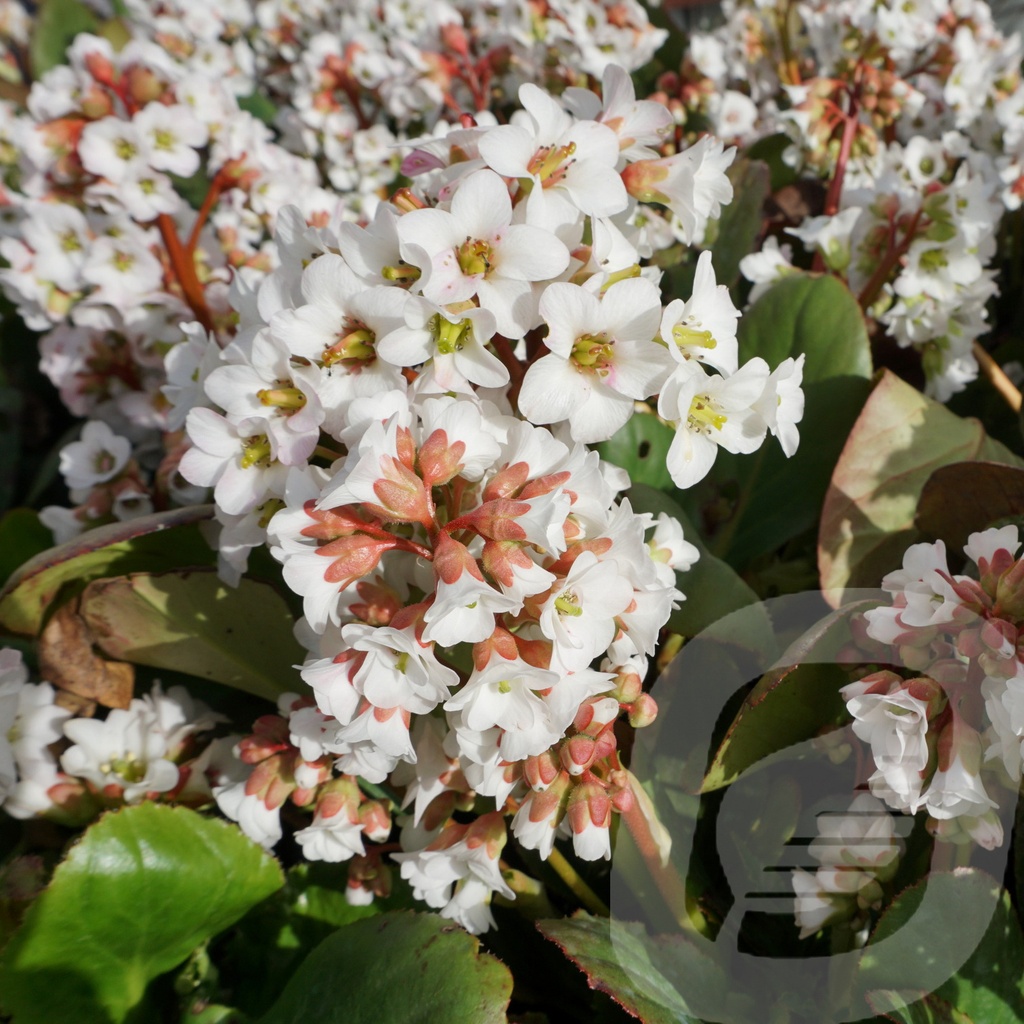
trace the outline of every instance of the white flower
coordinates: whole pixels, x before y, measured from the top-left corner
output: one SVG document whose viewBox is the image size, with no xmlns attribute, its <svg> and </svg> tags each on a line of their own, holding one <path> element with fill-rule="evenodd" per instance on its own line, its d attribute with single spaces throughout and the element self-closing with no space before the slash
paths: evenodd
<svg viewBox="0 0 1024 1024">
<path fill-rule="evenodd" d="M 549 329 L 545 343 L 551 352 L 528 369 L 518 398 L 524 417 L 536 424 L 556 423 L 567 419 L 573 440 L 589 443 L 609 438 L 632 416 L 635 400 L 646 398 L 656 390 L 672 365 L 667 350 L 653 342 L 661 315 L 660 299 L 656 286 L 642 278 L 630 278 L 611 285 L 601 299 L 578 285 L 555 282 L 544 291 L 539 310 Z"/>
<path fill-rule="evenodd" d="M 662 389 L 657 410 L 662 417 L 676 425 L 676 434 L 665 461 L 676 485 L 685 489 L 703 479 L 711 469 L 720 446 L 733 453 L 749 453 L 757 449 L 766 437 L 767 425 L 755 406 L 764 393 L 769 377 L 768 365 L 761 358 L 755 356 L 730 377 L 706 374 L 697 361 L 690 361 L 679 366 Z"/>
</svg>

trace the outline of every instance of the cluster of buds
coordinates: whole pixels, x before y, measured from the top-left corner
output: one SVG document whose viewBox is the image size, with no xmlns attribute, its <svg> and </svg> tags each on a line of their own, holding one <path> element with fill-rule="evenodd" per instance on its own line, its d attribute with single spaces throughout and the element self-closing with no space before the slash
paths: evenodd
<svg viewBox="0 0 1024 1024">
<path fill-rule="evenodd" d="M 365 797 L 353 776 L 334 774 L 332 758 L 323 752 L 323 739 L 328 727 L 310 699 L 287 693 L 278 700 L 278 713 L 263 716 L 254 723 L 252 733 L 237 742 L 232 750 L 241 766 L 234 769 L 237 778 L 226 778 L 213 791 L 221 811 L 240 823 L 246 833 L 269 849 L 282 837 L 281 812 L 286 802 L 303 811 L 313 813 L 312 823 L 294 833 L 306 859 L 337 862 L 364 855 L 363 835 L 376 842 L 387 838 L 391 831 L 390 811 L 381 801 Z"/>
<path fill-rule="evenodd" d="M 794 912 L 801 939 L 813 935 L 824 927 L 844 922 L 849 929 L 862 940 L 867 938 L 866 928 L 872 911 L 883 905 L 886 885 L 894 877 L 902 850 L 902 842 L 896 833 L 896 820 L 881 801 L 870 794 L 862 793 L 855 798 L 846 812 L 839 814 L 819 814 L 817 818 L 819 836 L 810 843 L 807 851 L 820 865 L 813 874 L 803 869 L 793 871 L 792 884 L 796 894 Z"/>
<path fill-rule="evenodd" d="M 948 842 L 975 842 L 990 850 L 1003 842 L 1000 802 L 991 795 L 1007 788 L 1015 792 L 1020 782 L 1024 736 L 1024 645 L 1019 640 L 1024 611 L 1021 595 L 1024 564 L 1015 557 L 1020 546 L 1015 525 L 972 534 L 964 552 L 977 566 L 979 578 L 949 573 L 943 543 L 913 545 L 905 555 L 903 569 L 887 575 L 882 587 L 894 596 L 892 605 L 865 612 L 868 636 L 892 650 L 894 662 L 918 674 L 908 680 L 891 671 L 879 671 L 842 688 L 856 736 L 870 745 L 875 771 L 868 780 L 872 793 L 902 813 L 928 812 L 931 833 Z"/>
</svg>

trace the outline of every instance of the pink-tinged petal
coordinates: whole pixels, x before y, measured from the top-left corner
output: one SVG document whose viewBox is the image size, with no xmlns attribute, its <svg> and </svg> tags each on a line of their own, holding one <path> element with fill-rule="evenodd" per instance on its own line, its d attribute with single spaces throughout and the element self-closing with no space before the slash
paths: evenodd
<svg viewBox="0 0 1024 1024">
<path fill-rule="evenodd" d="M 512 225 L 504 232 L 495 252 L 497 272 L 503 277 L 526 281 L 540 281 L 554 279 L 567 268 L 570 256 L 568 248 L 556 237 L 548 231 L 526 225 Z"/>
<path fill-rule="evenodd" d="M 659 331 L 661 316 L 660 291 L 654 283 L 646 279 L 637 277 L 614 283 L 604 294 L 601 303 L 608 331 L 616 339 L 651 341 Z"/>
<path fill-rule="evenodd" d="M 539 305 L 539 312 L 549 327 L 549 333 L 545 341 L 548 348 L 560 356 L 568 358 L 574 344 L 579 337 L 589 333 L 598 333 L 605 327 L 600 302 L 594 295 L 577 285 L 557 281 L 544 290 Z"/>
<path fill-rule="evenodd" d="M 512 214 L 512 206 L 507 187 L 501 177 L 491 170 L 483 169 L 468 175 L 461 180 L 452 200 L 451 213 L 458 226 L 461 237 L 455 243 L 460 244 L 465 238 L 489 240 L 498 232 L 509 224 Z"/>
<path fill-rule="evenodd" d="M 543 357 L 528 370 L 522 384 L 518 402 L 521 412 L 530 422 L 538 425 L 559 422 L 570 418 L 585 402 L 592 387 L 586 376 L 573 369 L 564 358 L 554 354 Z"/>
<path fill-rule="evenodd" d="M 594 385 L 585 403 L 569 417 L 570 433 L 574 440 L 584 443 L 594 443 L 608 439 L 628 421 L 634 410 L 634 401 L 599 383 Z"/>
<path fill-rule="evenodd" d="M 500 125 L 490 130 L 479 141 L 479 152 L 482 159 L 492 168 L 504 177 L 516 178 L 529 176 L 528 165 L 535 153 L 537 146 L 535 138 L 525 129 L 516 125 Z"/>
<path fill-rule="evenodd" d="M 464 302 L 476 294 L 478 275 L 468 276 L 463 273 L 454 249 L 449 248 L 435 254 L 432 259 L 430 273 L 422 288 L 424 297 L 440 305 Z"/>
</svg>

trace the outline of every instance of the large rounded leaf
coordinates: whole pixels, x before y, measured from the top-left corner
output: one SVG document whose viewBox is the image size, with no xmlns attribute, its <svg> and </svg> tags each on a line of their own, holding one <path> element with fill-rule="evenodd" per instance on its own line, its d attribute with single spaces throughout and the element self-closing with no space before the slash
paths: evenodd
<svg viewBox="0 0 1024 1024">
<path fill-rule="evenodd" d="M 512 976 L 499 960 L 479 950 L 479 941 L 456 925 L 436 915 L 393 912 L 346 925 L 319 945 L 301 964 L 277 1002 L 258 1024 L 392 1024 L 504 1024 L 511 994 Z"/>
<path fill-rule="evenodd" d="M 53 1024 L 64 1021 L 86 1024 L 119 1024 L 139 1005 L 149 982 L 182 962 L 196 947 L 233 924 L 250 908 L 279 888 L 283 880 L 278 863 L 231 825 L 206 818 L 190 810 L 146 803 L 106 815 L 88 830 L 57 869 L 49 887 L 31 907 L 20 928 L 0 957 L 0 1005 L 21 1024 Z"/>
<path fill-rule="evenodd" d="M 187 572 L 158 574 L 140 573 L 92 582 L 81 595 L 81 613 L 97 646 L 112 658 L 183 672 L 228 685 L 271 700 L 295 687 L 298 678 L 294 665 L 302 660 L 302 650 L 293 637 L 293 618 L 286 602 L 270 584 L 243 578 L 236 589 L 223 584 L 212 569 Z"/>
<path fill-rule="evenodd" d="M 923 488 L 935 470 L 951 463 L 980 460 L 1021 467 L 1024 463 L 1002 444 L 989 438 L 978 421 L 958 417 L 887 370 L 872 392 L 842 451 L 825 498 L 819 530 L 818 563 L 822 589 L 834 606 L 840 605 L 844 588 L 877 586 L 884 574 L 900 565 L 908 545 L 923 539 L 913 520 Z"/>
<path fill-rule="evenodd" d="M 199 534 L 196 524 L 213 517 L 213 506 L 206 505 L 173 510 L 93 529 L 67 543 L 42 552 L 27 562 L 10 577 L 0 594 L 0 627 L 14 633 L 37 635 L 48 608 L 64 586 L 79 585 L 94 579 L 142 570 L 159 571 L 194 565 L 210 565 L 215 555 Z"/>
</svg>

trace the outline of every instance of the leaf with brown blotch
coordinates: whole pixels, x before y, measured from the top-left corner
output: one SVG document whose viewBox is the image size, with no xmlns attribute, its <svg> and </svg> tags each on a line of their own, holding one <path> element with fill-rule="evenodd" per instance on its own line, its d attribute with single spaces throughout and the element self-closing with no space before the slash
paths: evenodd
<svg viewBox="0 0 1024 1024">
<path fill-rule="evenodd" d="M 39 664 L 42 677 L 58 689 L 66 692 L 81 700 L 94 701 L 106 707 L 127 708 L 132 698 L 135 672 L 133 665 L 125 662 L 108 660 L 98 655 L 93 648 L 93 634 L 79 612 L 78 600 L 64 604 L 50 619 L 39 638 Z"/>
</svg>

